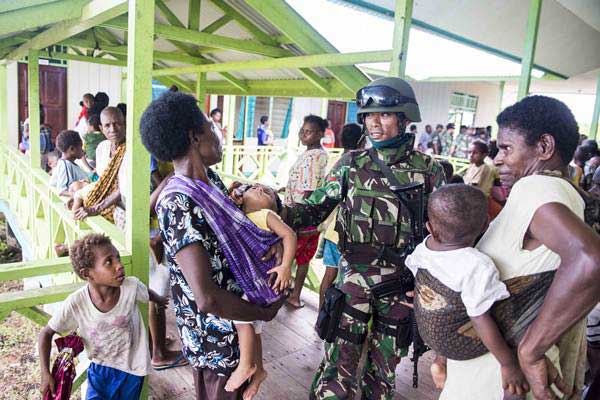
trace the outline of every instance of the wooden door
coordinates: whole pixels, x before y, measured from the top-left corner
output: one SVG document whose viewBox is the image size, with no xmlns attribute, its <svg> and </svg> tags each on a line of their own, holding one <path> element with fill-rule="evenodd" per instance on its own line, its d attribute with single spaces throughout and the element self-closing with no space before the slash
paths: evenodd
<svg viewBox="0 0 600 400">
<path fill-rule="evenodd" d="M 67 72 L 66 68 L 46 65 L 39 65 L 40 95 L 40 105 L 44 109 L 45 117 L 45 122 L 52 130 L 52 140 L 54 141 L 57 135 L 68 127 L 67 114 Z M 18 100 L 19 122 L 22 123 L 28 116 L 28 87 L 27 64 L 19 63 L 18 68 Z"/>
<path fill-rule="evenodd" d="M 334 101 L 329 101 L 328 104 L 327 118 L 330 123 L 330 128 L 334 131 L 335 135 L 335 147 L 341 147 L 341 135 L 342 129 L 345 123 L 346 117 L 346 108 L 347 106 L 346 102 Z"/>
</svg>

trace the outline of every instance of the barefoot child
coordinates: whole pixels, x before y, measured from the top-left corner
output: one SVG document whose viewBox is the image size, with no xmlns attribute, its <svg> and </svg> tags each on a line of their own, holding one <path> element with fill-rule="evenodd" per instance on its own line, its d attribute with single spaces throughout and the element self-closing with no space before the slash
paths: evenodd
<svg viewBox="0 0 600 400">
<path fill-rule="evenodd" d="M 276 193 L 270 188 L 261 184 L 250 185 L 234 182 L 229 191 L 233 200 L 246 214 L 251 221 L 261 229 L 272 232 L 282 239 L 283 247 L 282 264 L 268 271 L 277 275 L 272 287 L 277 292 L 281 292 L 290 287 L 291 267 L 296 251 L 296 236 L 294 231 L 282 221 L 276 212 L 281 208 L 281 203 Z M 249 322 L 243 321 L 234 321 L 238 333 L 240 352 L 240 361 L 238 367 L 234 370 L 225 387 L 227 391 L 235 390 L 251 377 L 250 384 L 243 394 L 244 400 L 249 400 L 257 393 L 260 385 L 266 378 L 267 374 L 263 367 L 262 360 L 262 348 L 260 336 L 264 322 L 260 321 Z"/>
<path fill-rule="evenodd" d="M 467 360 L 490 351 L 500 363 L 503 386 L 506 394 L 522 395 L 529 390 L 526 380 L 519 367 L 515 351 L 508 345 L 491 313 L 493 303 L 510 297 L 505 284 L 500 280 L 498 271 L 490 258 L 473 247 L 476 241 L 487 226 L 487 202 L 484 193 L 478 189 L 467 185 L 460 184 L 442 186 L 430 196 L 428 207 L 429 220 L 426 224 L 430 234 L 406 260 L 406 264 L 416 277 L 416 288 L 415 309 L 419 330 L 425 342 L 440 355 L 452 359 Z M 435 386 L 443 386 L 445 371 L 442 358 L 438 357 L 432 368 Z M 445 335 L 444 329 L 456 330 L 459 338 L 456 343 Z M 469 318 L 475 333 L 469 325 Z M 480 352 L 474 355 L 470 351 Z"/>
<path fill-rule="evenodd" d="M 146 331 L 136 301 L 147 302 L 152 301 L 165 305 L 168 300 L 150 291 L 135 277 L 126 277 L 117 249 L 113 246 L 108 237 L 97 234 L 90 234 L 74 243 L 70 250 L 70 257 L 74 271 L 81 278 L 87 281 L 86 285 L 69 296 L 64 302 L 60 311 L 53 316 L 39 334 L 39 349 L 42 381 L 40 390 L 43 396 L 47 391 L 55 392 L 55 382 L 49 370 L 49 361 L 52 337 L 57 333 L 66 333 L 76 330 L 81 337 L 91 363 L 87 371 L 88 387 L 86 398 L 120 400 L 138 399 L 141 391 L 144 378 L 150 372 L 150 358 Z"/>
</svg>

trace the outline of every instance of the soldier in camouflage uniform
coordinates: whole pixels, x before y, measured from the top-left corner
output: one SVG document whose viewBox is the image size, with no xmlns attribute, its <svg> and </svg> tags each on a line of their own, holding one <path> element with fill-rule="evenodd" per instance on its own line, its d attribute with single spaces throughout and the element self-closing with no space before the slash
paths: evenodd
<svg viewBox="0 0 600 400">
<path fill-rule="evenodd" d="M 454 139 L 451 150 L 449 155 L 453 157 L 461 158 L 466 159 L 468 158 L 468 152 L 471 141 L 471 136 L 468 134 L 466 129 L 461 129 Z"/>
<path fill-rule="evenodd" d="M 453 122 L 446 125 L 446 130 L 442 133 L 440 138 L 441 144 L 441 155 L 445 156 L 449 156 L 450 152 L 454 139 L 454 130 L 455 128 Z"/>
<path fill-rule="evenodd" d="M 341 206 L 335 228 L 340 236 L 339 247 L 343 257 L 339 264 L 341 272 L 336 287 L 342 291 L 345 303 L 333 343 L 325 343 L 325 356 L 312 382 L 311 399 L 343 399 L 354 398 L 358 392 L 357 369 L 364 341 L 368 339 L 368 356 L 361 382 L 362 396 L 366 399 L 391 399 L 394 391 L 395 369 L 401 357 L 407 354 L 407 347 L 398 346 L 399 332 L 406 332 L 409 310 L 400 303 L 403 295 L 400 279 L 406 270 L 402 259 L 411 239 L 411 216 L 390 188 L 390 183 L 373 157 L 383 161 L 401 185 L 422 181 L 425 195 L 443 182 L 443 170 L 432 157 L 413 150 L 414 136 L 405 131 L 407 124 L 421 120 L 413 90 L 406 82 L 398 78 L 380 78 L 357 92 L 358 116 L 363 122 L 374 149 L 356 151 L 345 154 L 326 178 L 326 183 L 307 199 L 306 204 L 287 207 L 282 214 L 286 222 L 295 228 L 320 224 L 337 205 Z M 380 295 L 382 285 L 395 288 L 397 293 Z M 372 328 L 369 336 L 369 321 L 372 317 Z"/>
</svg>

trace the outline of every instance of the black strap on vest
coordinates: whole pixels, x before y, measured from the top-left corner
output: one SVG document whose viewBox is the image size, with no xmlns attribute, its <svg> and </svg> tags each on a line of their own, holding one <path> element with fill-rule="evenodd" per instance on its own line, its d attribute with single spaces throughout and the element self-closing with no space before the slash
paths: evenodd
<svg viewBox="0 0 600 400">
<path fill-rule="evenodd" d="M 366 329 L 363 334 L 353 333 L 346 329 L 342 329 L 338 327 L 336 330 L 335 335 L 340 338 L 355 344 L 359 345 L 363 343 L 366 338 L 367 334 Z M 344 306 L 343 312 L 349 315 L 353 318 L 357 320 L 366 324 L 370 321 L 370 314 L 361 311 L 346 304 Z"/>
</svg>

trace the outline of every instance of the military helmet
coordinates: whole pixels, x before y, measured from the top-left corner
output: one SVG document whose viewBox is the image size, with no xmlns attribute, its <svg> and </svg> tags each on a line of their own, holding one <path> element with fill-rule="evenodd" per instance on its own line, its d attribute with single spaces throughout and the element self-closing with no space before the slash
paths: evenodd
<svg viewBox="0 0 600 400">
<path fill-rule="evenodd" d="M 373 81 L 358 91 L 356 97 L 356 103 L 359 108 L 357 115 L 358 122 L 362 123 L 362 114 L 377 112 L 393 112 L 402 113 L 412 122 L 420 122 L 421 118 L 419 109 L 414 92 L 410 85 L 404 79 L 393 77 L 384 77 Z"/>
</svg>

